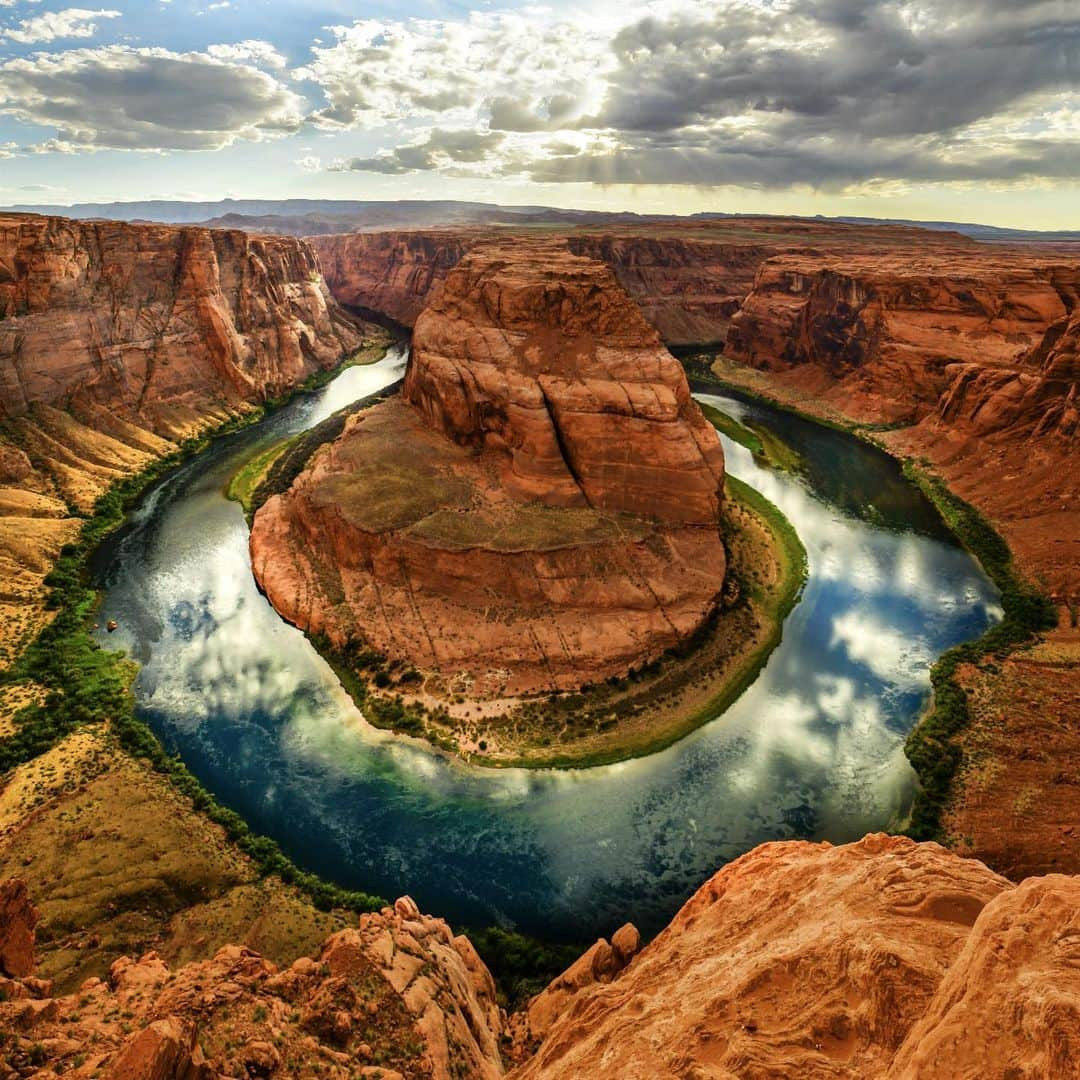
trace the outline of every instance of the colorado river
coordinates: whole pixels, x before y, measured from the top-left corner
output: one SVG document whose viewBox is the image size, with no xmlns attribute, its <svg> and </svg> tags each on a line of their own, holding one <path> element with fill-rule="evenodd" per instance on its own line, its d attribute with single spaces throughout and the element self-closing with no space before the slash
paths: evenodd
<svg viewBox="0 0 1080 1080">
<path fill-rule="evenodd" d="M 379 364 L 347 369 L 326 388 L 298 399 L 253 428 L 218 441 L 147 494 L 120 533 L 98 552 L 93 569 L 104 595 L 100 622 L 115 618 L 120 629 L 102 642 L 124 649 L 142 665 L 134 687 L 139 714 L 218 799 L 277 841 L 298 864 L 341 884 L 392 898 L 408 891 L 424 909 L 469 926 L 501 922 L 547 937 L 584 940 L 632 918 L 644 931 L 656 930 L 717 867 L 763 840 L 802 837 L 845 841 L 898 820 L 910 799 L 914 779 L 901 745 L 929 695 L 929 664 L 947 646 L 979 635 L 1000 613 L 994 588 L 971 557 L 947 535 L 934 510 L 885 455 L 851 437 L 754 404 L 705 394 L 704 401 L 775 429 L 810 465 L 803 477 L 765 470 L 743 448 L 724 439 L 729 470 L 777 504 L 794 524 L 809 554 L 809 575 L 803 599 L 786 622 L 783 640 L 756 681 L 726 713 L 666 751 L 638 760 L 583 771 L 491 771 L 466 766 L 366 724 L 328 667 L 300 632 L 282 622 L 258 591 L 251 574 L 243 512 L 222 493 L 231 474 L 260 447 L 306 427 L 401 377 L 406 355 L 397 349 Z"/>
</svg>

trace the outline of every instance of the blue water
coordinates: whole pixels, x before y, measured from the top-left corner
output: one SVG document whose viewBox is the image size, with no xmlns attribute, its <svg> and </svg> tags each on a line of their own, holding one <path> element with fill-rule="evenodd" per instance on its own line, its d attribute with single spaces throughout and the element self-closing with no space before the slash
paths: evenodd
<svg viewBox="0 0 1080 1080">
<path fill-rule="evenodd" d="M 657 929 L 720 864 L 767 839 L 803 837 L 845 841 L 900 821 L 910 801 L 914 781 L 901 744 L 928 697 L 930 663 L 945 647 L 980 634 L 1000 613 L 996 592 L 975 562 L 946 535 L 932 508 L 887 457 L 848 436 L 733 398 L 705 397 L 720 408 L 770 426 L 804 455 L 809 467 L 801 477 L 761 469 L 742 447 L 724 440 L 729 470 L 782 507 L 809 551 L 809 576 L 803 599 L 785 624 L 784 637 L 755 683 L 721 716 L 667 750 L 640 760 L 587 770 L 489 771 L 451 761 L 419 743 L 370 728 L 303 634 L 282 622 L 254 586 L 247 551 L 247 529 L 240 507 L 226 500 L 222 489 L 239 464 L 261 445 L 302 429 L 401 376 L 405 354 L 396 352 L 376 366 L 348 369 L 329 386 L 296 402 L 256 427 L 220 441 L 147 495 L 121 534 L 101 550 L 94 566 L 104 594 L 101 622 L 115 618 L 121 628 L 105 640 L 142 663 L 135 690 L 139 713 L 215 795 L 280 844 L 297 863 L 342 884 L 394 897 L 408 891 L 423 907 L 464 925 L 502 923 L 553 938 L 581 941 L 632 918 L 646 932 Z"/>
</svg>

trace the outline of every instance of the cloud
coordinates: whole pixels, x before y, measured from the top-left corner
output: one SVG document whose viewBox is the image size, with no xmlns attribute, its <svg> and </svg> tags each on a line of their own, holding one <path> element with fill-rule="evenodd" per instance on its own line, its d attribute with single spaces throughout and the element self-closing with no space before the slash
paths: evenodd
<svg viewBox="0 0 1080 1080">
<path fill-rule="evenodd" d="M 356 158 L 332 163 L 329 171 L 368 171 L 393 175 L 442 168 L 450 170 L 455 166 L 463 164 L 473 165 L 490 161 L 505 138 L 501 133 L 466 130 L 448 130 L 434 129 L 420 142 L 399 147 L 368 158 Z"/>
<path fill-rule="evenodd" d="M 41 54 L 0 62 L 0 112 L 26 123 L 54 128 L 58 133 L 47 149 L 203 150 L 220 148 L 241 139 L 253 140 L 295 132 L 302 124 L 304 101 L 266 71 L 199 53 L 177 53 L 161 48 L 137 48 L 117 45 Z"/>
<path fill-rule="evenodd" d="M 233 44 L 212 44 L 206 50 L 208 55 L 219 60 L 231 62 L 244 62 L 249 61 L 255 64 L 278 70 L 285 69 L 286 59 L 270 42 L 250 39 Z"/>
<path fill-rule="evenodd" d="M 702 0 L 659 0 L 610 21 L 560 23 L 542 9 L 477 15 L 457 21 L 362 21 L 334 29 L 335 43 L 313 50 L 313 62 L 296 74 L 317 84 L 326 99 L 312 118 L 323 127 L 396 128 L 400 142 L 373 157 L 354 159 L 346 167 L 396 173 L 425 169 L 481 175 L 518 174 L 543 182 L 724 185 L 891 191 L 916 183 L 1003 184 L 1075 179 L 1080 173 L 1080 6 L 1047 0 L 1020 5 L 1002 0 L 814 0 L 736 0 L 720 5 Z M 507 136 L 474 162 L 425 150 L 414 134 L 416 125 Z"/>
<path fill-rule="evenodd" d="M 307 155 L 294 161 L 294 164 L 305 171 L 314 172 L 322 171 L 322 162 L 319 157 L 311 155 Z"/>
<path fill-rule="evenodd" d="M 114 10 L 92 10 L 77 8 L 71 8 L 56 12 L 48 12 L 41 15 L 21 20 L 19 27 L 0 30 L 0 38 L 6 38 L 20 44 L 32 44 L 47 43 L 64 38 L 89 38 L 94 36 L 98 29 L 95 19 L 113 19 L 121 17 L 121 12 Z"/>
</svg>

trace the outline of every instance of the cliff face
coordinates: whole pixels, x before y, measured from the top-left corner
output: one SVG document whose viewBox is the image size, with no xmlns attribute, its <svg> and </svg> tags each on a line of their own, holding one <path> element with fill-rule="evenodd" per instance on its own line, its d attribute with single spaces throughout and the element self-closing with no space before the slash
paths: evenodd
<svg viewBox="0 0 1080 1080">
<path fill-rule="evenodd" d="M 520 1080 L 594 1075 L 646 1080 L 661 1076 L 878 1077 L 1066 1076 L 1080 1068 L 1080 987 L 1075 920 L 1080 908 L 1080 879 L 1055 875 L 1014 886 L 976 861 L 961 859 L 936 845 L 877 835 L 843 847 L 798 842 L 764 844 L 722 869 L 691 898 L 666 929 L 619 972 L 617 964 L 595 964 L 591 976 L 559 980 L 514 1021 L 518 1049 L 542 1038 L 533 1058 L 511 1074 Z M 617 950 L 593 947 L 598 960 Z"/>
<path fill-rule="evenodd" d="M 255 575 L 280 613 L 309 631 L 325 633 L 337 644 L 360 638 L 389 656 L 443 673 L 467 672 L 481 696 L 570 688 L 620 673 L 659 654 L 698 629 L 716 607 L 726 561 L 718 530 L 724 459 L 718 439 L 693 402 L 681 370 L 603 264 L 570 255 L 560 242 L 478 247 L 459 264 L 417 324 L 403 397 L 353 418 L 340 438 L 316 454 L 288 492 L 271 498 L 256 514 L 251 541 Z"/>
<path fill-rule="evenodd" d="M 570 232 L 565 239 L 572 253 L 605 263 L 668 345 L 718 342 L 725 338 L 730 318 L 752 286 L 757 266 L 777 248 L 759 243 L 739 243 L 668 236 L 620 236 Z M 378 312 L 410 327 L 451 270 L 471 247 L 492 241 L 498 235 L 488 230 L 426 230 L 422 232 L 360 233 L 312 237 L 307 240 L 318 254 L 322 270 L 333 295 L 342 303 Z"/>
<path fill-rule="evenodd" d="M 1076 471 L 1068 466 L 1080 416 L 1077 406 L 1080 266 L 1049 257 L 991 251 L 866 256 L 777 256 L 762 264 L 752 291 L 732 323 L 726 353 L 731 360 L 768 372 L 770 385 L 786 397 L 814 408 L 824 407 L 861 423 L 900 423 L 908 426 L 883 437 L 901 452 L 929 459 L 952 488 L 988 513 L 1001 528 L 1027 571 L 1043 577 L 1062 598 L 1077 593 L 1080 555 L 1065 538 L 1080 535 Z"/>
<path fill-rule="evenodd" d="M 91 413 L 100 406 L 160 435 L 183 434 L 213 409 L 261 400 L 297 384 L 314 371 L 330 366 L 360 342 L 360 327 L 337 307 L 320 279 L 316 259 L 302 241 L 203 229 L 2 215 L 0 229 L 0 416 L 20 415 L 38 403 Z"/>
</svg>

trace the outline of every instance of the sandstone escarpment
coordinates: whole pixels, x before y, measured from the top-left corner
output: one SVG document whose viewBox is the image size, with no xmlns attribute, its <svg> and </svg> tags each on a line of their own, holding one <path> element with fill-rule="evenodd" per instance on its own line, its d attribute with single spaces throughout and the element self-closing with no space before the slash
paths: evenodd
<svg viewBox="0 0 1080 1080">
<path fill-rule="evenodd" d="M 447 674 L 466 673 L 481 696 L 567 689 L 622 673 L 684 640 L 708 620 L 720 597 L 726 560 L 718 528 L 724 474 L 721 444 L 693 401 L 681 370 L 603 264 L 570 255 L 562 243 L 518 243 L 475 248 L 448 277 L 445 286 L 417 321 L 403 398 L 353 417 L 338 440 L 318 452 L 288 491 L 272 498 L 256 513 L 251 540 L 254 571 L 275 607 L 291 621 L 336 643 L 362 640 L 386 655 Z"/>
<path fill-rule="evenodd" d="M 575 980 L 576 993 L 563 995 L 560 1012 L 536 1008 L 515 1021 L 518 1046 L 541 1034 L 537 1053 L 512 1075 L 523 1080 L 576 1076 L 618 1077 L 633 1080 L 680 1076 L 808 1077 L 905 1077 L 1066 1076 L 1080 1068 L 1080 979 L 1076 959 L 1080 880 L 1058 876 L 1032 880 L 1016 888 L 980 863 L 961 859 L 937 846 L 877 835 L 843 847 L 796 842 L 764 844 L 722 869 L 693 896 L 662 933 L 617 974 Z"/>
<path fill-rule="evenodd" d="M 604 262 L 668 345 L 712 343 L 725 339 L 729 321 L 752 286 L 757 266 L 777 248 L 763 244 L 666 236 L 593 234 L 569 233 L 565 239 L 572 253 Z M 410 327 L 449 273 L 471 247 L 493 240 L 492 230 L 431 230 L 411 232 L 392 231 L 308 237 L 333 295 L 344 304 L 381 314 Z"/>
<path fill-rule="evenodd" d="M 320 368 L 329 367 L 360 342 L 363 329 L 334 303 L 320 278 L 315 257 L 301 240 L 251 236 L 243 232 L 106 222 L 88 222 L 23 215 L 1 215 L 0 220 L 0 416 L 17 416 L 40 404 L 70 408 L 85 415 L 100 406 L 160 435 L 186 434 L 211 411 L 275 396 Z"/>
<path fill-rule="evenodd" d="M 176 449 L 178 441 L 220 423 L 330 367 L 361 344 L 365 327 L 337 305 L 319 276 L 315 257 L 302 241 L 203 229 L 0 214 L 0 562 L 5 586 L 0 590 L 0 620 L 5 628 L 0 664 L 40 626 L 42 580 L 61 546 L 74 538 L 79 523 L 69 515 L 72 506 L 85 513 L 111 484 Z"/>
</svg>

